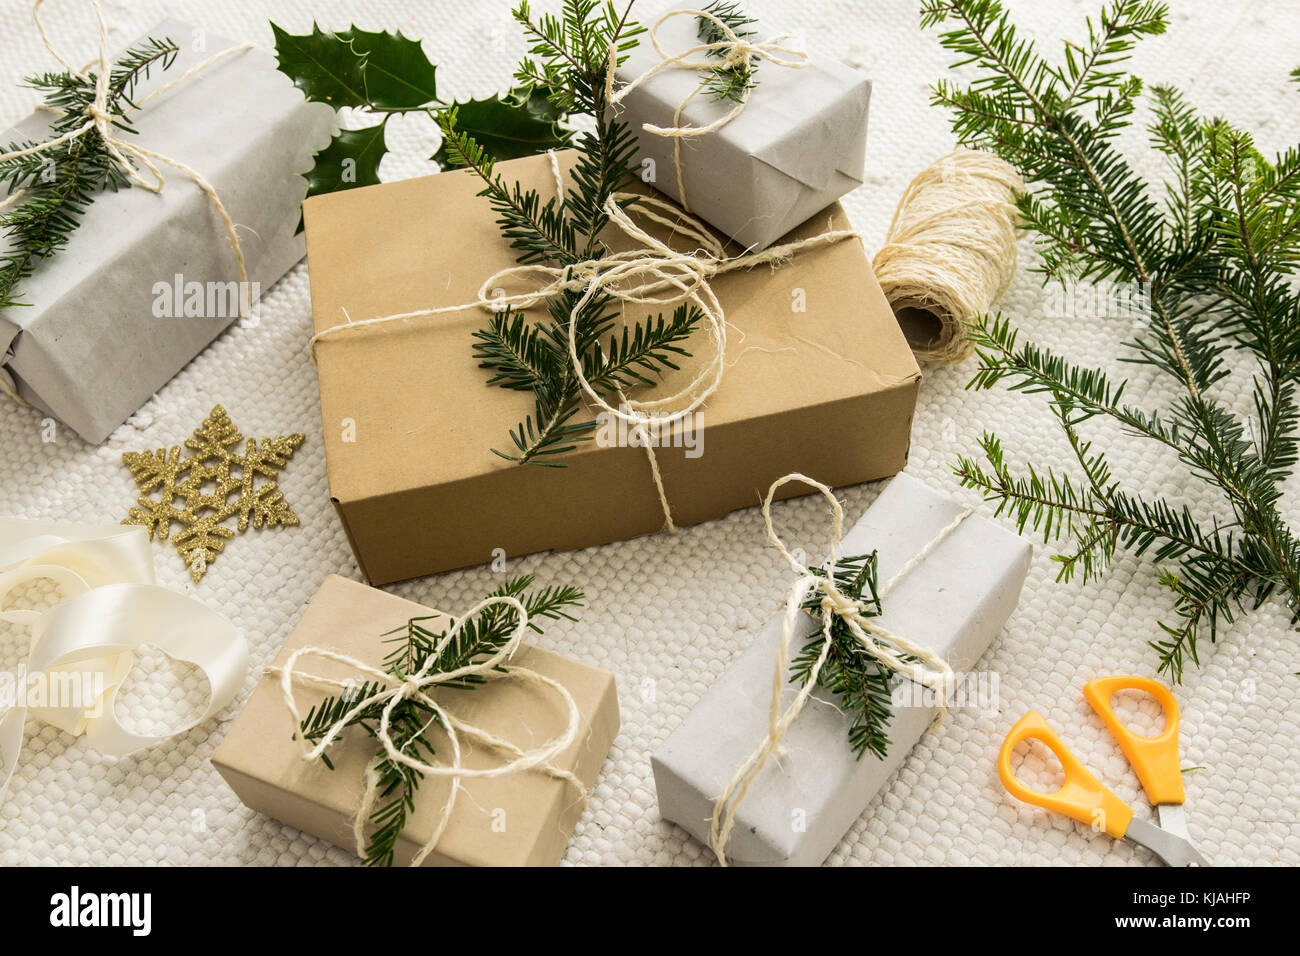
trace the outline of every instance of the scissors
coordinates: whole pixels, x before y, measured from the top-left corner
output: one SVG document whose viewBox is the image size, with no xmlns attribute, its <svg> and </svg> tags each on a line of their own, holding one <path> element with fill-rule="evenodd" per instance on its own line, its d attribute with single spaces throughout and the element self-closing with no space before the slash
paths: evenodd
<svg viewBox="0 0 1300 956">
<path fill-rule="evenodd" d="M 1017 799 L 1067 816 L 1107 833 L 1116 839 L 1128 839 L 1150 850 L 1170 866 L 1203 866 L 1210 865 L 1190 841 L 1184 810 L 1185 797 L 1178 748 L 1179 706 L 1170 689 L 1153 679 L 1131 676 L 1113 676 L 1093 680 L 1083 687 L 1083 696 L 1106 725 L 1137 774 L 1148 800 L 1155 807 L 1159 826 L 1134 816 L 1134 811 L 1102 784 L 1065 746 L 1040 713 L 1030 711 L 1011 729 L 1000 750 L 998 768 L 1002 784 Z M 1064 769 L 1065 783 L 1054 793 L 1037 792 L 1020 783 L 1011 768 L 1011 753 L 1019 743 L 1032 739 L 1042 742 L 1052 751 Z M 1113 711 L 1109 702 L 1115 692 L 1128 689 L 1144 691 L 1156 699 L 1164 711 L 1165 727 L 1158 736 L 1146 737 L 1131 732 Z"/>
</svg>

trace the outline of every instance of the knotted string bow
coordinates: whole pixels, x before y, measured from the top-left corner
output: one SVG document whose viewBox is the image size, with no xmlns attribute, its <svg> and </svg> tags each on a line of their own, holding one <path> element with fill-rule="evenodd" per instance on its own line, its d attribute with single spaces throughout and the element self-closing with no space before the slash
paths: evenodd
<svg viewBox="0 0 1300 956">
<path fill-rule="evenodd" d="M 815 689 L 832 644 L 832 626 L 837 619 L 843 622 L 866 654 L 883 667 L 933 691 L 941 706 L 937 721 L 942 721 L 946 713 L 946 702 L 954 677 L 951 667 L 939 655 L 877 624 L 868 602 L 846 595 L 834 580 L 843 533 L 843 509 L 828 485 L 794 472 L 774 481 L 765 498 L 762 510 L 768 537 L 798 576 L 787 595 L 782 632 L 774 668 L 767 737 L 742 764 L 715 803 L 710 823 L 710 846 L 719 862 L 726 867 L 725 849 L 739 807 L 771 754 L 780 752 L 780 743 Z M 774 528 L 771 515 L 772 498 L 780 487 L 798 481 L 818 491 L 829 503 L 833 522 L 830 552 L 824 571 L 814 572 L 790 552 Z M 795 628 L 803 606 L 813 591 L 821 591 L 820 652 L 792 703 L 782 712 L 781 701 Z M 902 566 L 878 592 L 883 597 L 974 512 L 968 507 Z"/>
<path fill-rule="evenodd" d="M 465 778 L 502 777 L 536 768 L 575 787 L 585 802 L 586 788 L 574 774 L 550 763 L 576 741 L 582 720 L 575 700 L 562 683 L 528 668 L 512 666 L 507 670 L 499 669 L 515 654 L 530 623 L 524 605 L 514 596 L 499 595 L 481 601 L 453 623 L 419 670 L 402 678 L 348 655 L 319 646 L 295 649 L 281 668 L 267 668 L 268 674 L 279 674 L 282 696 L 297 728 L 303 722 L 292 687 L 295 680 L 352 692 L 356 683 L 303 673 L 295 670 L 300 659 L 312 657 L 343 665 L 381 686 L 375 692 L 359 700 L 329 728 L 314 746 L 299 736 L 305 760 L 319 759 L 354 719 L 377 704 L 382 706 L 376 737 L 382 748 L 365 769 L 363 796 L 353 821 L 353 832 L 358 856 L 366 856 L 364 828 L 380 790 L 380 765 L 386 758 L 428 776 L 450 778 L 451 788 L 430 836 L 413 857 L 411 866 L 420 866 L 439 842 L 451 817 Z M 430 692 L 438 686 L 459 681 L 469 676 L 490 680 L 514 679 L 551 689 L 560 697 L 567 711 L 567 725 L 560 735 L 531 750 L 524 750 L 505 739 L 457 718 L 438 703 Z M 493 605 L 504 605 L 514 610 L 519 620 L 510 638 L 488 657 L 451 670 L 439 671 L 434 667 L 444 649 L 456 640 L 468 621 Z M 395 745 L 390 734 L 393 711 L 406 699 L 418 700 L 434 713 L 417 737 L 439 722 L 448 737 L 451 760 L 445 764 L 433 764 L 415 757 Z M 463 766 L 461 735 L 475 743 L 509 755 L 512 759 L 495 767 L 474 769 Z"/>
<path fill-rule="evenodd" d="M 41 154 L 69 141 L 93 132 L 99 136 L 107 150 L 133 185 L 156 194 L 163 192 L 166 182 L 157 164 L 169 165 L 190 178 L 204 194 L 223 223 L 226 236 L 235 259 L 241 288 L 248 282 L 245 258 L 234 222 L 213 186 L 196 170 L 181 162 L 133 142 L 121 133 L 115 123 L 125 113 L 115 114 L 108 108 L 112 65 L 109 55 L 108 29 L 99 0 L 90 0 L 97 22 L 99 36 L 98 55 L 92 62 L 96 72 L 89 74 L 75 66 L 53 43 L 40 19 L 40 8 L 46 0 L 35 0 L 32 11 L 33 21 L 47 50 L 69 74 L 87 83 L 94 82 L 94 97 L 86 109 L 86 118 L 83 124 L 59 136 L 29 147 L 0 154 L 0 162 Z M 252 49 L 251 43 L 223 50 L 187 70 L 184 74 L 141 97 L 130 109 L 139 109 L 151 100 L 225 58 Z M 0 373 L 0 388 L 21 403 L 26 404 L 7 383 L 4 375 Z M 25 191 L 19 189 L 0 203 L 0 210 L 19 200 Z M 247 304 L 240 296 L 241 316 Z M 149 172 L 151 180 L 141 173 L 141 167 Z"/>
<path fill-rule="evenodd" d="M 712 71 L 716 69 L 732 69 L 748 65 L 756 58 L 782 68 L 801 69 L 807 65 L 808 57 L 806 51 L 783 45 L 792 35 L 781 34 L 760 42 L 752 42 L 740 36 L 715 14 L 703 10 L 683 9 L 668 12 L 649 31 L 650 39 L 661 58 L 660 62 L 633 79 L 616 92 L 612 89 L 614 72 L 611 68 L 606 93 L 610 104 L 617 106 L 627 94 L 663 70 L 680 69 Z M 725 127 L 743 112 L 747 104 L 750 91 L 749 85 L 742 87 L 732 108 L 714 121 L 701 126 L 682 125 L 681 117 L 689 103 L 709 86 L 710 79 L 708 75 L 676 106 L 672 126 L 663 127 L 648 123 L 642 127 L 647 133 L 673 139 L 673 156 L 679 199 L 683 208 L 690 209 L 684 184 L 681 157 L 681 140 L 706 135 Z M 681 16 L 691 16 L 710 21 L 722 36 L 721 40 L 697 45 L 675 55 L 664 48 L 658 36 L 659 29 L 668 21 Z"/>
</svg>

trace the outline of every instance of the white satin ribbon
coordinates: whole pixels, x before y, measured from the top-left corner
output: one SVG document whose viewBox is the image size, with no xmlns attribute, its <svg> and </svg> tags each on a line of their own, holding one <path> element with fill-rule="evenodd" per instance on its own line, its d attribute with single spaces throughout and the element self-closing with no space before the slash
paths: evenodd
<svg viewBox="0 0 1300 956">
<path fill-rule="evenodd" d="M 198 725 L 226 706 L 241 687 L 249 666 L 246 640 L 227 619 L 193 599 L 154 584 L 154 570 L 148 536 L 143 528 L 44 522 L 0 517 L 0 619 L 32 628 L 25 678 L 17 684 L 14 704 L 0 719 L 0 800 L 16 768 L 28 715 L 78 736 L 83 735 L 97 751 L 118 758 L 157 745 Z M 134 663 L 136 649 L 149 644 L 175 659 L 198 665 L 210 683 L 210 704 L 194 722 L 160 737 L 135 734 L 118 723 L 113 705 L 118 691 Z M 49 610 L 3 609 L 5 597 L 17 587 L 45 578 L 53 580 L 61 588 L 64 600 Z M 50 701 L 47 706 L 27 706 L 27 686 L 34 678 L 55 687 L 95 686 L 94 700 Z"/>
</svg>

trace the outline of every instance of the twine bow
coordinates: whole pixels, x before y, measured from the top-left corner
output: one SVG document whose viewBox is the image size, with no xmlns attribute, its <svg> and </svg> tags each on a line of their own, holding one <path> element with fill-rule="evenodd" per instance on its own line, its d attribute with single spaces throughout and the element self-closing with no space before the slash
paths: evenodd
<svg viewBox="0 0 1300 956">
<path fill-rule="evenodd" d="M 576 741 L 581 719 L 576 702 L 562 683 L 532 670 L 516 666 L 499 670 L 514 655 L 529 625 L 528 614 L 519 599 L 505 595 L 487 598 L 456 619 L 419 671 L 401 678 L 351 656 L 322 647 L 304 647 L 293 652 L 281 668 L 267 668 L 267 674 L 278 674 L 284 701 L 297 727 L 303 723 L 293 690 L 293 680 L 336 688 L 346 692 L 355 690 L 355 683 L 295 671 L 300 658 L 312 657 L 341 664 L 382 685 L 379 690 L 359 700 L 312 746 L 301 740 L 304 759 L 319 759 L 357 716 L 373 706 L 383 704 L 376 735 L 382 749 L 365 768 L 363 796 L 352 823 L 358 857 L 366 855 L 364 829 L 380 791 L 380 765 L 386 758 L 428 776 L 451 778 L 451 789 L 430 836 L 413 857 L 411 866 L 420 866 L 438 844 L 450 819 L 465 778 L 500 777 L 536 768 L 575 787 L 586 802 L 586 789 L 577 776 L 550 763 Z M 430 692 L 439 685 L 457 682 L 472 675 L 483 680 L 515 679 L 551 689 L 560 696 L 568 714 L 564 732 L 536 748 L 526 751 L 501 737 L 456 718 L 435 700 Z M 506 605 L 516 612 L 519 622 L 509 639 L 489 657 L 445 672 L 433 669 L 443 650 L 455 641 L 468 621 L 493 605 Z M 447 734 L 451 758 L 447 764 L 430 764 L 394 745 L 390 732 L 393 712 L 403 700 L 418 700 L 434 713 L 418 736 L 438 722 Z M 461 737 L 510 756 L 508 761 L 492 768 L 474 769 L 463 766 Z"/>
<path fill-rule="evenodd" d="M 245 258 L 234 222 L 215 189 L 198 171 L 183 163 L 133 142 L 121 134 L 114 122 L 125 113 L 115 114 L 109 110 L 110 81 L 112 70 L 108 49 L 108 31 L 99 0 L 90 0 L 97 22 L 99 35 L 98 56 L 90 63 L 97 69 L 92 75 L 76 67 L 53 43 L 40 19 L 40 8 L 46 0 L 34 0 L 32 16 L 37 30 L 47 50 L 68 73 L 88 83 L 94 81 L 94 97 L 86 109 L 86 120 L 82 125 L 59 136 L 33 146 L 0 154 L 0 162 L 40 154 L 93 131 L 98 134 L 106 149 L 134 185 L 160 195 L 167 183 L 156 163 L 170 165 L 192 180 L 205 195 L 221 220 L 236 263 L 241 286 L 248 282 Z M 179 77 L 153 90 L 132 105 L 136 109 L 222 59 L 252 48 L 252 43 L 226 49 L 192 67 Z M 0 373 L 0 389 L 23 404 L 27 404 L 7 382 L 5 376 Z M 0 202 L 0 210 L 19 200 L 26 191 L 18 190 Z M 241 295 L 240 304 L 242 318 L 247 305 Z M 141 167 L 148 171 L 152 180 L 141 174 Z"/>
<path fill-rule="evenodd" d="M 635 88 L 665 69 L 715 70 L 719 68 L 732 69 L 748 65 L 756 58 L 782 68 L 801 69 L 807 65 L 808 56 L 805 51 L 782 44 L 793 38 L 788 34 L 777 35 L 760 42 L 752 42 L 740 36 L 715 14 L 704 10 L 680 9 L 663 15 L 649 31 L 650 39 L 661 58 L 660 62 L 633 79 L 615 93 L 612 88 L 614 70 L 608 72 L 607 99 L 613 105 L 617 105 Z M 647 133 L 673 139 L 673 155 L 679 202 L 689 212 L 681 161 L 681 140 L 706 135 L 726 126 L 742 113 L 748 103 L 749 86 L 741 89 L 732 108 L 717 119 L 703 126 L 682 125 L 682 114 L 691 101 L 709 86 L 708 75 L 677 105 L 671 126 L 663 127 L 648 123 L 642 127 Z M 691 16 L 710 21 L 724 39 L 694 46 L 675 55 L 664 48 L 657 33 L 665 23 L 679 16 Z"/>
<path fill-rule="evenodd" d="M 876 623 L 866 602 L 844 594 L 834 579 L 843 533 L 843 509 L 828 485 L 794 472 L 774 481 L 765 498 L 762 510 L 768 537 L 798 576 L 787 595 L 782 632 L 774 670 L 767 737 L 742 764 L 715 803 L 710 823 L 710 846 L 719 862 L 726 867 L 725 847 L 732 831 L 738 809 L 771 754 L 780 752 L 781 742 L 814 690 L 832 644 L 832 623 L 842 620 L 867 655 L 883 667 L 934 691 L 941 705 L 936 724 L 945 718 L 947 697 L 954 679 L 952 668 L 939 655 Z M 830 552 L 824 572 L 813 572 L 791 553 L 773 527 L 770 506 L 779 487 L 797 481 L 818 491 L 830 505 L 833 522 Z M 812 591 L 821 591 L 821 651 L 802 686 L 789 706 L 781 711 L 781 695 L 785 684 L 791 644 L 801 610 Z M 882 598 L 974 512 L 968 507 L 903 565 L 878 592 Z"/>
</svg>

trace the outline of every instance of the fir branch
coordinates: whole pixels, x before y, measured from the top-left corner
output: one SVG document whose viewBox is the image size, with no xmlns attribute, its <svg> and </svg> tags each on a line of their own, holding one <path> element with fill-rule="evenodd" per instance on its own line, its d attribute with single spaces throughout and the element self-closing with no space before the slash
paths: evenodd
<svg viewBox="0 0 1300 956">
<path fill-rule="evenodd" d="M 127 171 L 109 151 L 98 129 L 92 126 L 79 135 L 39 153 L 0 161 L 0 186 L 17 198 L 10 210 L 0 215 L 0 231 L 9 247 L 0 258 L 0 310 L 21 304 L 17 292 L 19 284 L 32 276 L 40 263 L 65 248 L 97 193 L 129 185 Z M 126 133 L 135 132 L 130 115 L 137 107 L 133 99 L 137 85 L 155 68 L 166 70 L 173 64 L 179 48 L 172 40 L 150 38 L 123 54 L 111 70 L 105 107 L 113 126 Z M 27 78 L 27 85 L 43 93 L 44 104 L 58 115 L 49 128 L 52 140 L 85 126 L 95 97 L 96 76 L 48 72 Z M 37 141 L 9 143 L 2 152 L 13 152 L 37 146 Z"/>
<path fill-rule="evenodd" d="M 992 149 L 1019 169 L 1032 190 L 1019 201 L 1025 226 L 1036 234 L 1049 281 L 1118 280 L 1141 286 L 1150 301 L 1149 326 L 1126 346 L 1124 360 L 1149 365 L 1171 378 L 1179 394 L 1166 408 L 1149 409 L 1123 403 L 1124 386 L 1100 370 L 1078 366 L 1033 343 L 1020 343 L 1008 320 L 978 316 L 970 326 L 980 364 L 970 388 L 1007 388 L 1046 397 L 1084 478 L 1028 464 L 1025 478 L 1011 474 L 995 435 L 982 440 L 985 466 L 963 455 L 954 469 L 964 484 L 980 490 L 1018 523 L 1073 545 L 1058 556 L 1061 579 L 1100 575 L 1121 546 L 1162 566 L 1161 581 L 1173 592 L 1178 624 L 1160 624 L 1166 637 L 1153 642 L 1162 670 L 1179 680 L 1202 631 L 1215 638 L 1218 622 L 1277 593 L 1300 612 L 1300 545 L 1279 512 L 1280 486 L 1300 458 L 1295 384 L 1300 368 L 1300 295 L 1293 282 L 1300 246 L 1300 150 L 1292 148 L 1269 161 L 1256 150 L 1250 135 L 1221 120 L 1204 120 L 1172 86 L 1154 86 L 1150 144 L 1166 156 L 1171 175 L 1161 204 L 1119 151 L 1114 138 L 1129 123 L 1143 85 L 1122 67 L 1138 39 L 1165 31 L 1166 5 L 1146 0 L 1114 0 L 1087 26 L 1087 43 L 1065 45 L 1063 64 L 1053 65 L 1020 36 L 999 0 L 924 0 L 923 23 L 945 27 L 939 42 L 977 75 L 968 87 L 944 80 L 933 86 L 933 101 L 954 110 L 953 127 L 964 144 Z M 1098 416 L 1112 419 L 1129 433 L 1172 450 L 1192 478 L 1220 491 L 1234 518 L 1226 525 L 1121 489 L 1105 456 L 1080 435 L 1081 426 Z M 1232 349 L 1254 357 L 1253 417 L 1242 419 L 1216 397 L 1230 374 Z"/>
<path fill-rule="evenodd" d="M 709 70 L 705 90 L 714 101 L 743 102 L 748 94 L 757 84 L 756 75 L 759 63 L 758 56 L 751 56 L 745 62 L 731 65 L 721 64 Z M 739 40 L 750 40 L 757 34 L 749 28 L 758 21 L 746 14 L 739 0 L 712 0 L 702 11 L 722 22 Z M 707 17 L 697 16 L 697 34 L 703 44 L 720 44 L 729 39 L 717 23 Z M 722 48 L 707 51 L 707 56 L 724 59 L 727 51 Z"/>
<path fill-rule="evenodd" d="M 505 604 L 492 606 L 466 622 L 453 640 L 445 640 L 456 619 L 437 618 L 442 626 L 436 631 L 427 626 L 434 617 L 417 617 L 380 637 L 395 645 L 382 662 L 385 670 L 399 680 L 421 671 L 447 673 L 490 657 L 504 646 L 518 625 L 517 611 Z M 417 770 L 385 756 L 376 762 L 378 804 L 369 819 L 373 829 L 366 845 L 366 866 L 392 866 L 398 839 L 415 807 L 415 797 L 423 775 Z M 298 728 L 302 739 L 316 743 L 345 718 L 347 727 L 358 726 L 375 739 L 384 705 L 378 702 L 351 716 L 356 703 L 385 689 L 378 681 L 365 683 L 350 693 L 328 696 L 309 710 Z M 552 586 L 532 591 L 534 576 L 526 575 L 513 578 L 488 596 L 511 596 L 520 600 L 526 611 L 530 630 L 542 634 L 542 620 L 576 620 L 570 610 L 583 606 L 583 591 L 569 586 Z M 429 763 L 437 754 L 425 735 L 431 728 L 443 725 L 436 711 L 413 696 L 398 703 L 391 714 L 389 734 L 396 749 Z M 438 686 L 468 690 L 482 685 L 484 677 L 472 674 Z M 333 770 L 328 754 L 322 755 L 323 762 Z"/>
<path fill-rule="evenodd" d="M 489 383 L 517 390 L 532 389 L 535 399 L 534 412 L 510 432 L 515 453 L 492 451 L 499 456 L 513 461 L 563 467 L 554 459 L 590 439 L 596 423 L 592 420 L 575 420 L 586 398 L 571 368 L 567 342 L 569 310 L 577 306 L 577 295 L 566 293 L 550 301 L 551 322 L 529 326 L 521 316 L 496 315 L 489 327 L 476 333 L 475 355 L 481 366 L 495 371 Z M 609 299 L 599 295 L 583 309 L 576 324 L 576 339 L 585 377 L 597 392 L 613 396 L 622 390 L 655 384 L 655 378 L 665 369 L 678 369 L 676 358 L 690 356 L 681 344 L 689 339 L 704 316 L 697 306 L 678 306 L 668 321 L 662 315 L 615 332 L 616 318 L 608 313 Z M 608 335 L 608 345 L 602 345 L 601 339 Z"/>
<path fill-rule="evenodd" d="M 827 656 L 817 677 L 818 685 L 837 695 L 839 704 L 850 717 L 848 736 L 850 746 L 859 760 L 869 751 L 883 760 L 890 744 L 888 728 L 893 716 L 892 690 L 895 680 L 893 673 L 878 663 L 854 636 L 845 621 L 837 615 L 832 615 Z M 877 588 L 877 554 L 842 557 L 834 566 L 835 584 L 845 596 L 861 602 L 864 616 L 875 617 L 881 613 L 881 603 Z M 819 627 L 806 637 L 804 645 L 791 660 L 790 681 L 799 686 L 807 685 L 826 639 L 823 628 Z M 803 604 L 803 609 L 816 618 L 831 612 L 822 607 L 820 590 L 814 590 Z M 813 571 L 824 577 L 828 572 L 822 567 Z"/>
<path fill-rule="evenodd" d="M 484 183 L 482 192 L 496 212 L 498 225 L 523 264 L 552 263 L 562 267 L 589 266 L 598 271 L 606 250 L 599 236 L 608 224 L 607 206 L 612 199 L 629 206 L 634 201 L 623 197 L 636 178 L 632 170 L 637 143 L 627 125 L 607 115 L 608 71 L 623 60 L 643 29 L 629 19 L 631 7 L 593 0 L 566 0 L 561 13 L 535 17 L 525 1 L 513 13 L 529 40 L 529 53 L 516 72 L 516 79 L 531 89 L 542 90 L 557 109 L 590 115 L 593 127 L 578 137 L 570 185 L 563 197 L 542 198 L 538 191 L 506 183 L 480 145 L 458 125 L 454 109 L 443 114 L 443 136 L 455 162 L 474 171 Z M 636 386 L 649 386 L 689 354 L 682 346 L 703 317 L 699 308 L 680 306 L 669 319 L 659 315 L 621 325 L 611 296 L 602 292 L 585 297 L 571 288 L 547 300 L 548 319 L 536 323 L 509 309 L 496 313 L 486 327 L 474 331 L 474 356 L 491 374 L 488 385 L 532 393 L 534 410 L 509 431 L 513 450 L 491 452 L 510 461 L 564 468 L 561 457 L 591 438 L 596 423 L 580 416 L 586 396 L 571 365 L 568 340 L 571 318 L 583 375 L 597 392 L 611 399 Z"/>
<path fill-rule="evenodd" d="M 453 165 L 470 169 L 478 175 L 485 184 L 479 195 L 487 197 L 496 212 L 503 236 L 520 252 L 519 261 L 525 264 L 554 260 L 566 264 L 580 262 L 574 229 L 554 198 L 543 204 L 537 190 L 523 190 L 517 182 L 511 187 L 495 171 L 495 161 L 472 136 L 457 128 L 458 109 L 452 107 L 439 115 L 438 123 L 444 139 L 444 147 Z"/>
</svg>

